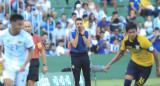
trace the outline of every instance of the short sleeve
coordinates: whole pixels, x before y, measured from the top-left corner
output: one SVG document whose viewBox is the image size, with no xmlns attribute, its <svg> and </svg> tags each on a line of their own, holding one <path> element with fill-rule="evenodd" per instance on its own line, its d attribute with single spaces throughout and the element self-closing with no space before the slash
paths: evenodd
<svg viewBox="0 0 160 86">
<path fill-rule="evenodd" d="M 40 50 L 44 49 L 44 46 L 40 37 L 38 35 L 37 37 L 37 42 L 38 50 Z"/>
<path fill-rule="evenodd" d="M 122 42 L 121 49 L 122 50 L 126 50 L 125 43 L 126 39 L 125 41 L 125 37 Z"/>
<path fill-rule="evenodd" d="M 71 30 L 69 33 L 69 41 L 73 39 L 72 32 Z"/>
<path fill-rule="evenodd" d="M 34 45 L 33 40 L 31 35 L 27 33 L 26 36 L 25 42 L 25 46 L 26 48 L 30 48 L 34 47 Z"/>
<path fill-rule="evenodd" d="M 152 46 L 150 45 L 152 45 L 150 41 L 145 37 L 143 37 L 141 45 L 143 47 L 141 48 L 148 49 Z"/>
<path fill-rule="evenodd" d="M 88 40 L 89 38 L 89 31 L 86 31 L 85 36 Z"/>
</svg>

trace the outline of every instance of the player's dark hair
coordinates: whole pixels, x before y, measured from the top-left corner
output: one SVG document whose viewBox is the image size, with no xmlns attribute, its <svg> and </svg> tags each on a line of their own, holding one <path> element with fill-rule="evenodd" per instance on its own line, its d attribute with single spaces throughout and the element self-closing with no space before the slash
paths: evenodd
<svg viewBox="0 0 160 86">
<path fill-rule="evenodd" d="M 12 16 L 11 14 L 10 21 L 10 22 L 14 22 L 18 20 L 23 20 L 24 19 L 22 15 L 18 14 L 13 14 Z"/>
<path fill-rule="evenodd" d="M 75 23 L 78 21 L 82 21 L 82 19 L 81 18 L 77 18 L 75 21 Z"/>
<path fill-rule="evenodd" d="M 61 25 L 60 21 L 59 23 L 58 21 L 56 24 L 57 27 L 57 25 Z"/>
<path fill-rule="evenodd" d="M 126 24 L 126 32 L 128 32 L 128 30 L 133 29 L 135 29 L 137 32 L 137 25 L 135 23 L 131 22 L 130 22 Z"/>
<path fill-rule="evenodd" d="M 72 17 L 74 15 L 78 15 L 76 13 L 72 13 Z"/>
</svg>

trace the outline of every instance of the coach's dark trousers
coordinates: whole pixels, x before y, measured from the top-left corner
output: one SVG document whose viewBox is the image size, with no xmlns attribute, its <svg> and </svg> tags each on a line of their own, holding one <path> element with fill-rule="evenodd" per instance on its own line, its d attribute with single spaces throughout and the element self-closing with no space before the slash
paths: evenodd
<svg viewBox="0 0 160 86">
<path fill-rule="evenodd" d="M 74 77 L 75 82 L 75 86 L 79 86 L 80 75 L 81 69 L 82 69 L 85 81 L 85 86 L 91 86 L 90 73 L 90 62 L 89 57 L 87 52 L 83 53 L 77 53 L 71 52 L 71 65 Z"/>
</svg>

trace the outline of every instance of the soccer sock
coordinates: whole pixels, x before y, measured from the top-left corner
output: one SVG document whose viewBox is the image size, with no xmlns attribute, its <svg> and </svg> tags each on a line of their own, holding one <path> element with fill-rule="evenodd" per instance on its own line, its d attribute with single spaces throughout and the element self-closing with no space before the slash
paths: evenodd
<svg viewBox="0 0 160 86">
<path fill-rule="evenodd" d="M 124 86 L 131 86 L 131 80 L 125 79 Z"/>
</svg>

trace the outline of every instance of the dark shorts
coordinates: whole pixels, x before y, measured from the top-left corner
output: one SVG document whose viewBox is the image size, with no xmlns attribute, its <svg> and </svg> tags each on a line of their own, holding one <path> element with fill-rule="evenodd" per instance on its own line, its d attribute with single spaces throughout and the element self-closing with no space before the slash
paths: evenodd
<svg viewBox="0 0 160 86">
<path fill-rule="evenodd" d="M 30 80 L 38 81 L 39 79 L 39 59 L 32 59 L 30 62 L 30 66 L 29 73 L 27 77 L 27 81 Z"/>
<path fill-rule="evenodd" d="M 143 85 L 147 80 L 151 72 L 152 66 L 146 67 L 141 66 L 137 64 L 131 60 L 130 61 L 127 68 L 126 75 L 130 75 L 134 77 L 135 81 L 135 84 L 138 86 L 143 86 Z"/>
</svg>

